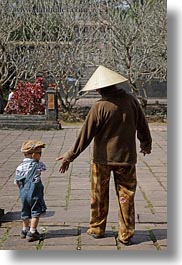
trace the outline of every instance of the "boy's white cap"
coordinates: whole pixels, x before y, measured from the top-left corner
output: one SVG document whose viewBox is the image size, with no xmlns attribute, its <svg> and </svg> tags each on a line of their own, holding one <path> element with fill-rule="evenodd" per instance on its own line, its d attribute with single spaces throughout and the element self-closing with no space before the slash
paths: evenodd
<svg viewBox="0 0 182 265">
<path fill-rule="evenodd" d="M 128 80 L 128 79 L 117 73 L 101 65 L 100 65 L 93 74 L 88 81 L 84 87 L 81 91 L 89 91 L 98 89 L 103 88 L 116 84 L 124 82 Z"/>
</svg>

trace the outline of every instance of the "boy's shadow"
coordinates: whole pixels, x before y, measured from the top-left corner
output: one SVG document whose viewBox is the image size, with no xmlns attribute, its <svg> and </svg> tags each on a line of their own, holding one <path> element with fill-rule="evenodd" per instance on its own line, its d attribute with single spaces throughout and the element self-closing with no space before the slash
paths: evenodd
<svg viewBox="0 0 182 265">
<path fill-rule="evenodd" d="M 18 210 L 18 212 L 8 212 L 2 216 L 1 220 L 0 218 L 0 223 L 9 222 L 17 221 L 21 220 L 21 214 Z M 41 215 L 41 218 L 45 218 L 49 217 L 54 216 L 55 212 L 56 211 L 47 211 Z"/>
</svg>

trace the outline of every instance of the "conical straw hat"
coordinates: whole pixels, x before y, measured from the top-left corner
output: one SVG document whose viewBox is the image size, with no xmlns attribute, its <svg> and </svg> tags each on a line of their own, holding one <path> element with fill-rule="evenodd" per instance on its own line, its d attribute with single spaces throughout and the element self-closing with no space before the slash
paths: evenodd
<svg viewBox="0 0 182 265">
<path fill-rule="evenodd" d="M 127 79 L 121 75 L 103 66 L 99 66 L 90 78 L 83 89 L 80 91 L 89 91 L 98 89 L 110 86 L 116 84 L 124 82 L 128 80 L 129 79 Z"/>
</svg>

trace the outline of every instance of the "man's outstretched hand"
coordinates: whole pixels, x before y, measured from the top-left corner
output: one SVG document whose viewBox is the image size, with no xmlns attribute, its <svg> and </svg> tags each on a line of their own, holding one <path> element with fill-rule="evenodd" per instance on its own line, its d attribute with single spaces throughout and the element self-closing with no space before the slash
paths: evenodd
<svg viewBox="0 0 182 265">
<path fill-rule="evenodd" d="M 140 152 L 141 153 L 145 156 L 146 154 L 150 154 L 151 153 L 151 149 L 141 149 Z"/>
<path fill-rule="evenodd" d="M 59 172 L 62 173 L 63 173 L 68 170 L 70 162 L 71 161 L 69 161 L 62 156 L 60 157 L 59 157 L 55 160 L 57 161 L 61 160 L 61 165 L 59 169 Z"/>
</svg>

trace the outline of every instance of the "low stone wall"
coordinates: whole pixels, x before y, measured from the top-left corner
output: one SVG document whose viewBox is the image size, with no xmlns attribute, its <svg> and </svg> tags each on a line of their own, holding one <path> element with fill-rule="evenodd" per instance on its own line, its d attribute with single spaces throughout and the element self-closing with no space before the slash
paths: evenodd
<svg viewBox="0 0 182 265">
<path fill-rule="evenodd" d="M 61 124 L 57 121 L 53 121 L 47 120 L 47 116 L 45 115 L 27 115 L 9 114 L 0 114 L 0 129 L 21 129 L 26 130 L 24 129 L 31 130 L 42 130 L 59 129 L 61 128 Z"/>
<path fill-rule="evenodd" d="M 167 100 L 165 99 L 158 100 L 154 99 L 150 99 L 145 109 L 144 108 L 144 113 L 145 113 L 148 120 L 151 121 L 155 121 L 166 122 L 167 116 Z M 59 119 L 62 120 L 70 122 L 73 122 L 84 121 L 86 116 L 88 113 L 91 107 L 95 102 L 98 99 L 90 99 L 86 101 L 83 98 L 83 100 L 85 104 L 84 105 L 82 101 L 78 104 L 73 108 L 72 114 L 69 114 L 63 111 L 64 110 L 59 111 Z"/>
</svg>

